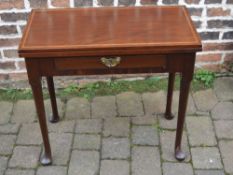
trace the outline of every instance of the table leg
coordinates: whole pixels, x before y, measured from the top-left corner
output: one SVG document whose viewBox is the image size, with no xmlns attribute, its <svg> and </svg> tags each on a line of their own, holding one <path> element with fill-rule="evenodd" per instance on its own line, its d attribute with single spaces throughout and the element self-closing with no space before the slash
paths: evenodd
<svg viewBox="0 0 233 175">
<path fill-rule="evenodd" d="M 34 97 L 34 99 L 38 116 L 40 126 L 43 140 L 44 144 L 44 154 L 41 159 L 41 164 L 46 165 L 48 165 L 52 163 L 51 149 L 50 146 L 48 134 L 48 130 L 47 128 L 45 111 L 43 97 L 42 87 L 41 82 L 41 78 L 39 77 L 35 79 L 35 76 L 34 79 L 32 81 L 28 80 L 31 82 L 33 81 L 33 83 L 31 83 L 32 90 Z"/>
<path fill-rule="evenodd" d="M 184 73 L 182 76 L 180 88 L 179 106 L 178 113 L 177 129 L 176 133 L 175 148 L 175 156 L 177 160 L 181 161 L 185 159 L 185 154 L 181 149 L 181 143 L 183 131 L 183 126 L 184 124 L 186 111 L 188 99 L 190 85 L 191 81 L 190 78 L 186 77 L 186 76 Z"/>
<path fill-rule="evenodd" d="M 59 116 L 57 106 L 55 91 L 53 77 L 49 76 L 45 78 L 47 78 L 48 91 L 49 91 L 50 98 L 52 109 L 52 115 L 50 119 L 51 124 L 52 123 L 55 123 L 59 121 Z"/>
<path fill-rule="evenodd" d="M 174 86 L 175 77 L 175 73 L 169 73 L 168 87 L 167 98 L 167 102 L 165 114 L 165 118 L 169 120 L 173 119 L 174 117 L 174 116 L 171 111 L 172 103 L 173 92 Z"/>
</svg>

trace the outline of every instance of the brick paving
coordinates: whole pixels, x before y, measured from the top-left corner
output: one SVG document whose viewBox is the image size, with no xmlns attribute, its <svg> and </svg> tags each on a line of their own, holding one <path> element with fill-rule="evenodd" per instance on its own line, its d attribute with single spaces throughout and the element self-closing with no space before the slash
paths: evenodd
<svg viewBox="0 0 233 175">
<path fill-rule="evenodd" d="M 215 81 L 214 88 L 203 91 L 195 92 L 190 93 L 187 115 L 183 140 L 183 149 L 186 153 L 187 157 L 184 162 L 179 162 L 174 159 L 174 146 L 176 123 L 177 119 L 178 91 L 174 93 L 174 99 L 173 110 L 176 116 L 173 120 L 165 120 L 162 114 L 165 108 L 165 104 L 166 92 L 162 91 L 139 94 L 132 92 L 127 92 L 114 96 L 96 97 L 90 102 L 82 98 L 71 98 L 65 102 L 58 98 L 59 113 L 62 118 L 60 122 L 55 124 L 48 123 L 49 135 L 51 143 L 53 158 L 53 165 L 46 167 L 40 165 L 39 160 L 43 149 L 41 136 L 36 116 L 33 100 L 20 100 L 14 103 L 4 101 L 0 102 L 0 175 L 104 175 L 222 175 L 233 175 L 233 110 L 233 78 L 223 78 Z M 46 112 L 48 120 L 51 111 L 48 100 L 46 100 Z"/>
</svg>

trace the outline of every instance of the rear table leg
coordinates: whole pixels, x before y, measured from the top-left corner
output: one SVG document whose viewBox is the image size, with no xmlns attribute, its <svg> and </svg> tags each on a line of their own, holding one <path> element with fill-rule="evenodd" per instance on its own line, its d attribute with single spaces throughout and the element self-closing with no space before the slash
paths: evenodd
<svg viewBox="0 0 233 175">
<path fill-rule="evenodd" d="M 59 116 L 57 106 L 55 91 L 53 77 L 47 76 L 49 77 L 45 77 L 47 78 L 47 83 L 49 92 L 50 98 L 52 109 L 52 115 L 50 119 L 51 124 L 52 123 L 55 123 L 59 121 Z"/>
<path fill-rule="evenodd" d="M 169 73 L 168 89 L 167 96 L 167 102 L 165 116 L 166 119 L 170 120 L 174 118 L 174 116 L 171 111 L 172 103 L 173 91 L 174 87 L 175 73 Z"/>
</svg>

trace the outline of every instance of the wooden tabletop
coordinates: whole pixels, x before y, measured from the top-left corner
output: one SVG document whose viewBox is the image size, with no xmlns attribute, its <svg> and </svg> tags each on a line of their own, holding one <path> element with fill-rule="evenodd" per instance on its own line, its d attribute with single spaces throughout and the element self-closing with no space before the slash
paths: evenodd
<svg viewBox="0 0 233 175">
<path fill-rule="evenodd" d="M 33 10 L 29 18 L 28 23 L 19 47 L 19 54 L 23 57 L 52 57 L 100 55 L 133 54 L 167 53 L 182 52 L 193 52 L 201 50 L 201 42 L 187 10 L 184 6 L 148 6 L 144 7 L 112 7 L 90 8 L 44 9 Z"/>
</svg>

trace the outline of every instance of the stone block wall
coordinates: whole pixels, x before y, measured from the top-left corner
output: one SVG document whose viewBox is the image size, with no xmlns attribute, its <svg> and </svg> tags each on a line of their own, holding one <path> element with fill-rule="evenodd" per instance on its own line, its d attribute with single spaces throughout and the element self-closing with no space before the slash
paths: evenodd
<svg viewBox="0 0 233 175">
<path fill-rule="evenodd" d="M 205 68 L 216 71 L 221 71 L 225 69 L 226 65 L 233 61 L 233 0 L 1 0 L 0 3 L 0 80 L 11 80 L 26 79 L 26 73 L 24 60 L 18 57 L 17 50 L 18 44 L 23 32 L 27 19 L 28 15 L 33 8 L 47 8 L 76 7 L 85 7 L 90 6 L 90 7 L 113 6 L 133 6 L 156 5 L 184 5 L 188 8 L 198 31 L 202 39 L 203 47 L 203 52 L 197 54 L 196 68 Z"/>
</svg>

